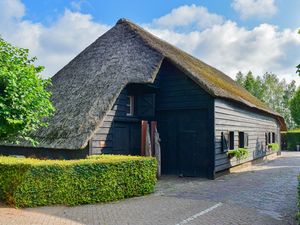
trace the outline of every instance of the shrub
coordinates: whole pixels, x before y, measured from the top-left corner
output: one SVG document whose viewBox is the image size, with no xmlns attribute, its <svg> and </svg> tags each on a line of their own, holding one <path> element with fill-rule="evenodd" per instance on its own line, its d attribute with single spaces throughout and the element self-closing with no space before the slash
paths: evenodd
<svg viewBox="0 0 300 225">
<path fill-rule="evenodd" d="M 249 153 L 247 149 L 245 148 L 240 148 L 236 149 L 227 151 L 229 152 L 227 153 L 229 158 L 231 158 L 235 157 L 239 160 L 242 159 L 246 159 L 249 155 Z"/>
<path fill-rule="evenodd" d="M 300 225 L 300 175 L 298 175 L 298 211 L 297 215 L 298 223 Z"/>
<path fill-rule="evenodd" d="M 4 200 L 9 205 L 17 207 L 29 207 L 58 204 L 73 205 L 102 202 L 107 202 L 134 196 L 139 196 L 153 192 L 156 181 L 156 170 L 157 164 L 154 158 L 147 157 L 117 156 L 105 155 L 81 160 L 52 160 L 24 159 L 9 157 L 0 157 L 0 199 Z"/>
<path fill-rule="evenodd" d="M 298 129 L 299 130 L 294 130 L 286 132 L 287 149 L 287 150 L 292 151 L 298 150 L 297 149 L 297 145 L 300 145 L 300 130 Z"/>
<path fill-rule="evenodd" d="M 29 58 L 29 51 L 26 49 L 16 47 L 8 43 L 0 37 L 0 125 L 0 142 L 7 142 L 30 141 L 36 145 L 36 141 L 32 133 L 40 127 L 44 127 L 47 126 L 46 118 L 50 116 L 54 113 L 54 108 L 50 99 L 51 95 L 49 91 L 49 87 L 51 84 L 51 79 L 42 79 L 41 72 L 43 71 L 43 67 L 39 66 L 35 66 L 35 62 L 36 58 Z"/>
<path fill-rule="evenodd" d="M 274 151 L 278 151 L 280 148 L 278 143 L 270 143 L 269 145 L 268 143 L 268 148 Z"/>
</svg>

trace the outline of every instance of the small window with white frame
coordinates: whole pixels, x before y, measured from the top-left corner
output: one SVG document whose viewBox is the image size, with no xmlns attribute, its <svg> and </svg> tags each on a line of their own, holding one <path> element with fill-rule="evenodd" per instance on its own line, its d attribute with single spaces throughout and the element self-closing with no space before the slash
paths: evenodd
<svg viewBox="0 0 300 225">
<path fill-rule="evenodd" d="M 127 96 L 127 103 L 126 105 L 127 111 L 126 115 L 129 116 L 133 116 L 134 114 L 134 96 Z"/>
</svg>

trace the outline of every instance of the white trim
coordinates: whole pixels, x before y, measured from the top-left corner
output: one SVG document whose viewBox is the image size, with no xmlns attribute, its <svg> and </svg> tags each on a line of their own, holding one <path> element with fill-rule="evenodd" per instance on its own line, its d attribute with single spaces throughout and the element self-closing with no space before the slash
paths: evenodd
<svg viewBox="0 0 300 225">
<path fill-rule="evenodd" d="M 129 104 L 126 105 L 129 107 L 129 113 L 125 114 L 128 116 L 133 116 L 134 115 L 134 111 L 135 103 L 134 105 L 135 101 L 134 96 L 127 96 L 129 99 Z"/>
</svg>

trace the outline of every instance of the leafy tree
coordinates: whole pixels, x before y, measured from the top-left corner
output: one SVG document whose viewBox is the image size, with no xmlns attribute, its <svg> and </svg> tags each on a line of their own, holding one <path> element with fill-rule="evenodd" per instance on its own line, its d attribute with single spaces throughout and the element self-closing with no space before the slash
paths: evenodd
<svg viewBox="0 0 300 225">
<path fill-rule="evenodd" d="M 296 74 L 297 72 L 300 77 L 300 63 L 297 67 L 297 69 Z M 298 31 L 298 34 L 300 34 L 300 28 Z"/>
<path fill-rule="evenodd" d="M 256 77 L 256 79 L 250 70 L 246 75 L 240 72 L 237 73 L 236 78 L 236 82 L 247 89 L 251 94 L 260 99 L 264 96 L 263 95 L 264 90 L 262 85 L 262 81 L 260 77 Z"/>
<path fill-rule="evenodd" d="M 240 86 L 244 86 L 245 81 L 245 77 L 243 73 L 240 71 L 239 71 L 236 76 L 236 81 Z"/>
<path fill-rule="evenodd" d="M 291 99 L 290 104 L 291 113 L 292 117 L 297 125 L 300 126 L 300 87 L 299 87 L 296 92 L 293 98 Z"/>
<path fill-rule="evenodd" d="M 269 73 L 264 74 L 262 78 L 258 76 L 254 77 L 252 73 L 250 72 L 244 76 L 240 71 L 237 75 L 237 82 L 246 89 L 253 95 L 259 99 L 264 102 L 271 108 L 275 111 L 279 113 L 284 117 L 287 124 L 289 128 L 295 128 L 295 123 L 292 117 L 290 107 L 290 100 L 294 95 L 296 88 L 295 80 L 288 84 L 284 79 L 280 80 L 275 74 Z"/>
<path fill-rule="evenodd" d="M 29 58 L 27 49 L 15 47 L 5 41 L 0 36 L 0 142 L 17 142 L 22 139 L 30 141 L 35 145 L 35 140 L 31 137 L 30 133 L 38 128 L 42 126 L 47 126 L 47 123 L 43 119 L 53 114 L 54 108 L 50 100 L 51 93 L 45 89 L 51 83 L 50 79 L 42 79 L 40 74 L 44 68 L 43 67 L 34 65 L 36 58 Z"/>
</svg>

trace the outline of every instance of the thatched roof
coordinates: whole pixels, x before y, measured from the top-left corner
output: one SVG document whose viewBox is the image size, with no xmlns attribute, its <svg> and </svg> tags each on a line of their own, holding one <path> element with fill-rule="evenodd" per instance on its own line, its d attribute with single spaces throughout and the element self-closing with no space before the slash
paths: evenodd
<svg viewBox="0 0 300 225">
<path fill-rule="evenodd" d="M 278 118 L 284 124 L 282 117 L 267 107 L 260 101 L 250 94 L 244 89 L 236 84 L 233 80 L 220 71 L 202 62 L 194 57 L 158 38 L 131 22 L 121 19 L 115 26 L 100 37 L 77 56 L 56 74 L 52 79 L 53 85 L 51 88 L 53 95 L 52 99 L 56 109 L 56 113 L 49 121 L 49 127 L 40 129 L 36 134 L 39 143 L 39 147 L 69 149 L 80 149 L 86 147 L 88 142 L 98 127 L 100 126 L 105 115 L 112 106 L 122 89 L 129 83 L 152 83 L 154 80 L 164 59 L 168 59 L 176 66 L 214 97 L 219 97 L 229 99 L 270 114 Z"/>
</svg>

